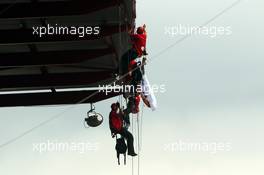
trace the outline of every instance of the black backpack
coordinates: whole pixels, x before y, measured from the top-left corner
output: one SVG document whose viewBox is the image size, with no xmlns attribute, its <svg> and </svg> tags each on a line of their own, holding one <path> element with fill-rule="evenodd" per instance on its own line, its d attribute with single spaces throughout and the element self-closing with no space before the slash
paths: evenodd
<svg viewBox="0 0 264 175">
<path fill-rule="evenodd" d="M 126 158 L 127 146 L 124 138 L 122 137 L 120 138 L 116 138 L 116 144 L 115 148 L 117 153 L 118 165 L 120 165 L 120 154 L 123 154 L 124 156 L 124 163 L 126 166 Z"/>
</svg>

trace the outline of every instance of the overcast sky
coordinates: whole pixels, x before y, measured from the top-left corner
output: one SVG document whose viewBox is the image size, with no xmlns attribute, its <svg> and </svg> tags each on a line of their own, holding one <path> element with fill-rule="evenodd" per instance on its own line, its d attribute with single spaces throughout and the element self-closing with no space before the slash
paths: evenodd
<svg viewBox="0 0 264 175">
<path fill-rule="evenodd" d="M 263 166 L 264 100 L 264 59 L 264 52 L 263 45 L 264 33 L 263 12 L 264 2 L 260 0 L 243 1 L 211 22 L 206 26 L 230 27 L 232 34 L 218 36 L 214 38 L 206 35 L 194 35 L 157 56 L 163 50 L 180 39 L 180 35 L 172 36 L 165 32 L 165 28 L 179 25 L 200 26 L 236 1 L 230 0 L 208 0 L 192 1 L 166 0 L 160 1 L 146 0 L 142 1 L 138 0 L 137 7 L 137 25 L 146 23 L 148 32 L 148 49 L 150 62 L 147 66 L 147 73 L 152 84 L 165 85 L 167 92 L 156 94 L 159 106 L 158 111 L 152 112 L 148 109 L 144 109 L 143 123 L 142 150 L 140 154 L 140 166 L 142 174 L 162 175 L 239 175 L 262 175 L 264 171 Z M 118 175 L 131 174 L 131 159 L 129 158 L 126 166 L 117 166 L 114 147 L 115 141 L 110 136 L 110 132 L 108 128 L 108 115 L 111 103 L 118 99 L 115 98 L 96 104 L 96 109 L 105 116 L 105 121 L 102 126 L 94 129 L 84 129 L 82 121 L 90 105 L 81 105 L 69 110 L 57 119 L 27 135 L 9 146 L 0 149 L 0 174 L 11 175 L 23 174 L 32 175 L 70 175 L 74 174 L 79 175 L 95 174 L 102 175 Z M 6 108 L 0 108 L 0 144 L 45 120 L 59 113 L 70 106 L 60 107 Z M 97 151 L 89 151 L 84 154 L 72 151 L 68 152 L 46 152 L 41 154 L 33 150 L 33 143 L 48 142 L 88 142 L 97 146 Z M 190 143 L 220 143 L 229 145 L 229 149 L 215 152 L 198 150 L 191 151 L 164 149 L 169 145 L 181 142 Z"/>
</svg>

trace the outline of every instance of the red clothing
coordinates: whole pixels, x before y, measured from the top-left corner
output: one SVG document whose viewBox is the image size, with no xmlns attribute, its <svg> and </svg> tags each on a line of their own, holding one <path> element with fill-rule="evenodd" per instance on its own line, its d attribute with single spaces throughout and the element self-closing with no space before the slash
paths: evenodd
<svg viewBox="0 0 264 175">
<path fill-rule="evenodd" d="M 131 60 L 129 64 L 128 69 L 129 72 L 133 70 L 133 69 L 137 63 L 135 60 Z"/>
<path fill-rule="evenodd" d="M 134 114 L 138 113 L 139 111 L 140 99 L 140 95 L 137 95 L 135 98 L 135 103 L 134 110 L 133 108 L 131 112 Z"/>
<path fill-rule="evenodd" d="M 142 33 L 144 34 L 132 34 L 131 36 L 133 47 L 137 52 L 139 58 L 140 57 L 141 57 L 143 53 L 143 51 L 146 47 L 146 41 L 147 37 L 146 33 Z"/>
<path fill-rule="evenodd" d="M 123 128 L 123 121 L 120 115 L 121 114 L 116 113 L 116 111 L 111 111 L 109 115 L 109 119 L 110 129 L 116 131 L 114 132 L 118 132 L 122 130 L 121 129 Z"/>
<path fill-rule="evenodd" d="M 138 110 L 139 111 L 140 97 L 140 95 L 137 95 L 135 98 L 135 103 L 136 107 Z"/>
</svg>

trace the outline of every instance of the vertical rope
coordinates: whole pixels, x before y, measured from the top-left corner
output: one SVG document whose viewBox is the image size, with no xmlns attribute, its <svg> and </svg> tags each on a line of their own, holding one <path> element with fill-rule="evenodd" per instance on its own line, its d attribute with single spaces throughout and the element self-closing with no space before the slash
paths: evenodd
<svg viewBox="0 0 264 175">
<path fill-rule="evenodd" d="M 143 102 L 142 107 L 141 116 L 140 113 L 137 113 L 137 139 L 138 155 L 137 174 L 140 175 L 140 159 L 141 161 L 140 156 L 141 152 L 142 140 L 142 130 L 143 126 L 142 128 L 143 124 L 142 125 L 144 109 L 144 104 Z"/>
<path fill-rule="evenodd" d="M 141 152 L 140 143 L 140 133 L 139 124 L 140 120 L 139 119 L 140 115 L 141 114 L 137 113 L 137 136 L 138 142 L 137 140 L 138 148 L 138 168 L 137 166 L 138 170 L 138 173 L 137 171 L 138 175 L 140 174 L 140 150 Z"/>
<path fill-rule="evenodd" d="M 134 126 L 133 113 L 132 116 L 132 135 L 134 135 Z M 132 156 L 132 175 L 134 175 L 134 158 Z"/>
<path fill-rule="evenodd" d="M 141 110 L 142 108 L 141 115 L 140 129 L 140 152 L 142 148 L 143 134 L 143 118 L 144 108 L 145 106 L 143 102 L 142 106 Z"/>
</svg>

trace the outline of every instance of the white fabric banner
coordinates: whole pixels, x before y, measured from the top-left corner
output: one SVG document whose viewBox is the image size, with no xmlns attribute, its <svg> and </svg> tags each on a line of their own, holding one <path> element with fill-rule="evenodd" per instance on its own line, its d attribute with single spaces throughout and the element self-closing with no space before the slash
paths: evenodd
<svg viewBox="0 0 264 175">
<path fill-rule="evenodd" d="M 157 109 L 157 101 L 153 91 L 147 78 L 146 73 L 144 76 L 143 74 L 141 85 L 143 94 L 145 95 L 150 104 L 150 106 L 152 110 L 153 111 Z"/>
</svg>

